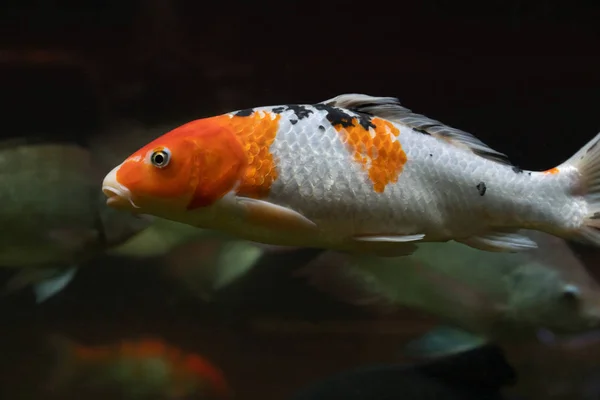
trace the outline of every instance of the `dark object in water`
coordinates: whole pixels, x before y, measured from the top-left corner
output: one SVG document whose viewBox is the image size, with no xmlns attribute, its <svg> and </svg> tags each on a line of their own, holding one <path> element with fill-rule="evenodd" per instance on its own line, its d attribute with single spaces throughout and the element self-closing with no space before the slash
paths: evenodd
<svg viewBox="0 0 600 400">
<path fill-rule="evenodd" d="M 516 380 L 516 373 L 506 360 L 501 349 L 493 345 L 489 345 L 477 349 L 422 364 L 394 364 L 363 367 L 340 373 L 304 388 L 288 400 L 327 400 L 334 399 L 357 400 L 455 400 L 505 400 L 510 398 L 500 392 L 502 387 L 514 384 Z"/>
</svg>

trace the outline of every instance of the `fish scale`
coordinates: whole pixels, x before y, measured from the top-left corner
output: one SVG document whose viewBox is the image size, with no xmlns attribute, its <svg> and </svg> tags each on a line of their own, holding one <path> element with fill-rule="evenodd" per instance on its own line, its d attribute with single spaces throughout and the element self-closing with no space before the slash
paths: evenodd
<svg viewBox="0 0 600 400">
<path fill-rule="evenodd" d="M 289 124 L 289 119 L 295 115 L 291 112 L 281 113 L 280 128 L 270 150 L 278 160 L 279 178 L 274 183 L 267 200 L 289 207 L 320 224 L 337 224 L 344 220 L 355 221 L 355 228 L 362 229 L 359 233 L 399 232 L 402 226 L 413 226 L 416 218 L 405 210 L 412 204 L 429 203 L 439 209 L 431 213 L 433 218 L 445 210 L 455 214 L 471 213 L 473 209 L 465 209 L 463 200 L 466 195 L 451 188 L 461 186 L 456 176 L 462 176 L 461 172 L 469 167 L 469 159 L 458 159 L 456 165 L 459 172 L 437 180 L 443 182 L 438 193 L 415 191 L 410 188 L 417 186 L 421 188 L 426 185 L 411 182 L 430 175 L 414 173 L 414 169 L 423 168 L 422 160 L 427 160 L 431 151 L 437 153 L 437 162 L 443 165 L 451 165 L 452 155 L 444 151 L 443 144 L 437 143 L 429 148 L 422 146 L 412 146 L 411 135 L 415 135 L 412 130 L 397 125 L 401 132 L 398 138 L 409 159 L 397 183 L 388 185 L 383 193 L 375 193 L 366 173 L 352 160 L 348 150 L 333 126 L 326 118 L 326 112 L 317 110 L 310 106 L 303 106 L 314 112 L 310 117 L 300 120 L 294 125 Z M 289 152 L 297 143 L 309 139 L 307 146 L 299 147 L 299 153 Z M 320 136 L 305 132 L 316 132 L 318 126 L 327 127 Z M 498 177 L 493 168 L 487 172 L 489 181 Z M 328 175 L 336 176 L 335 180 L 325 187 Z M 272 112 L 272 108 L 266 107 L 256 110 Z M 423 212 L 418 210 L 411 214 L 423 216 Z M 294 185 L 289 184 L 295 180 L 301 183 Z M 473 180 L 473 194 L 477 183 Z M 345 207 L 336 207 L 341 202 Z M 337 225 L 342 231 L 347 228 Z M 301 186 L 305 190 L 297 191 Z M 437 185 L 427 185 L 433 188 Z"/>
<path fill-rule="evenodd" d="M 350 221 L 361 218 L 352 211 L 359 211 L 367 216 L 370 210 L 367 193 L 367 180 L 363 171 L 349 160 L 349 155 L 342 142 L 338 133 L 327 120 L 325 112 L 306 105 L 306 108 L 313 112 L 310 117 L 299 120 L 297 124 L 288 126 L 285 121 L 295 114 L 283 112 L 281 126 L 270 150 L 279 161 L 278 165 L 281 182 L 276 181 L 271 189 L 268 200 L 272 199 L 295 210 L 301 211 L 304 215 L 318 223 L 322 223 L 323 219 L 333 217 L 336 221 L 345 220 Z M 305 190 L 296 195 L 295 187 L 288 184 L 293 181 L 299 181 Z M 304 141 L 298 153 L 290 153 L 288 149 Z M 319 125 L 325 127 L 325 130 L 318 130 Z M 291 158 L 289 154 L 296 154 Z M 337 209 L 338 204 L 343 207 Z"/>
</svg>

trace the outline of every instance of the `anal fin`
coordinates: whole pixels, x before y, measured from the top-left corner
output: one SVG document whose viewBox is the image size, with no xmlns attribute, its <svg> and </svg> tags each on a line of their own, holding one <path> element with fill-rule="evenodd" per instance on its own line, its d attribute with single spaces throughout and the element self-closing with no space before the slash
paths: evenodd
<svg viewBox="0 0 600 400">
<path fill-rule="evenodd" d="M 485 251 L 496 252 L 519 252 L 537 248 L 538 247 L 536 242 L 523 234 L 516 231 L 493 231 L 479 236 L 475 236 L 460 240 L 457 241 L 471 247 Z"/>
</svg>

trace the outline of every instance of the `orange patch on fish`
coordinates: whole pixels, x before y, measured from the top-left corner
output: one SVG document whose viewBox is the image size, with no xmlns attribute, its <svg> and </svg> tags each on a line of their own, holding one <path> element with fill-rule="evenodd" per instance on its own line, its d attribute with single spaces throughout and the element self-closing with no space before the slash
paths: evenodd
<svg viewBox="0 0 600 400">
<path fill-rule="evenodd" d="M 400 131 L 391 122 L 378 118 L 374 118 L 370 121 L 376 126 L 366 130 L 355 117 L 352 121 L 352 126 L 344 127 L 340 124 L 333 127 L 342 135 L 343 140 L 350 150 L 355 161 L 361 165 L 364 170 L 368 171 L 368 175 L 374 189 L 378 193 L 383 193 L 388 183 L 396 183 L 408 159 L 398 140 L 393 140 L 393 137 L 398 137 Z"/>
<path fill-rule="evenodd" d="M 556 174 L 560 172 L 558 168 L 555 168 L 557 167 L 550 169 L 542 172 L 545 174 Z"/>
<path fill-rule="evenodd" d="M 230 129 L 222 126 L 221 121 L 222 117 L 214 117 L 205 120 L 200 134 L 191 139 L 196 147 L 193 151 L 197 154 L 195 161 L 197 168 L 192 169 L 195 173 L 189 180 L 195 182 L 195 191 L 192 200 L 188 205 L 188 210 L 209 205 L 220 199 L 234 188 L 243 172 L 246 161 L 245 154 L 237 138 Z"/>
<path fill-rule="evenodd" d="M 267 197 L 274 182 L 278 176 L 275 159 L 270 148 L 276 137 L 279 127 L 280 114 L 266 112 L 255 112 L 248 116 L 235 116 L 231 118 L 228 124 L 241 143 L 246 157 L 246 166 L 239 186 L 237 190 L 237 195 L 258 199 Z"/>
</svg>

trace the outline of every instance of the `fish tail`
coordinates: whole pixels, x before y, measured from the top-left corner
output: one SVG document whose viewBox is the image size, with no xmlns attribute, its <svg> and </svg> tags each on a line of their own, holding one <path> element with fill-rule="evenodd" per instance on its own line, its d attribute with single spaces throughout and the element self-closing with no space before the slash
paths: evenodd
<svg viewBox="0 0 600 400">
<path fill-rule="evenodd" d="M 566 167 L 575 168 L 579 174 L 579 181 L 577 185 L 580 189 L 577 194 L 579 196 L 583 195 L 584 199 L 587 204 L 587 211 L 580 226 L 575 232 L 565 235 L 565 239 L 575 239 L 596 246 L 600 247 L 600 133 L 599 133 L 571 157 L 557 168 L 559 170 Z"/>
</svg>

